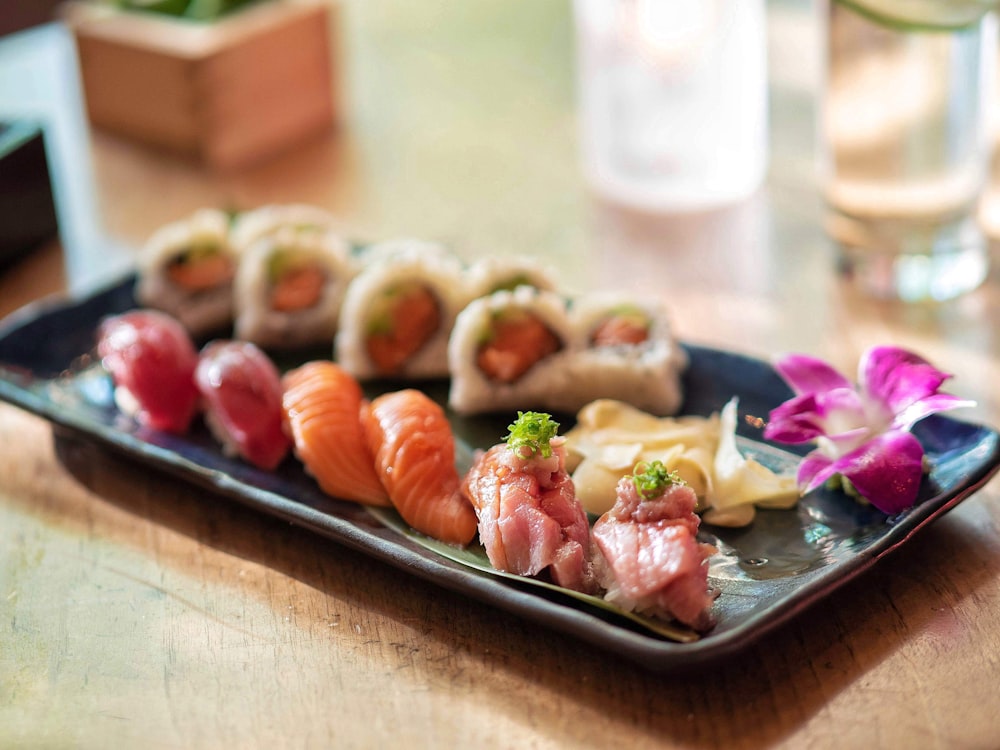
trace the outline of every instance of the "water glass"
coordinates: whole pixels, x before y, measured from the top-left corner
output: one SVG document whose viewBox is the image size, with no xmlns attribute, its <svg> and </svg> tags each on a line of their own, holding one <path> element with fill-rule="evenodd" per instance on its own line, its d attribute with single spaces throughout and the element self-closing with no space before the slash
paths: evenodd
<svg viewBox="0 0 1000 750">
<path fill-rule="evenodd" d="M 574 0 L 577 38 L 578 107 L 584 173 L 597 193 L 617 203 L 652 211 L 681 211 L 703 209 L 737 201 L 753 193 L 764 179 L 768 160 L 766 24 L 765 0 Z"/>
<path fill-rule="evenodd" d="M 982 3 L 935 0 L 829 0 L 825 6 L 826 67 L 821 112 L 824 193 L 828 207 L 827 230 L 839 248 L 839 262 L 847 277 L 873 296 L 909 301 L 949 300 L 978 287 L 986 277 L 989 265 L 988 244 L 977 218 L 978 206 L 988 173 L 990 154 L 990 116 L 996 60 L 996 19 Z"/>
</svg>

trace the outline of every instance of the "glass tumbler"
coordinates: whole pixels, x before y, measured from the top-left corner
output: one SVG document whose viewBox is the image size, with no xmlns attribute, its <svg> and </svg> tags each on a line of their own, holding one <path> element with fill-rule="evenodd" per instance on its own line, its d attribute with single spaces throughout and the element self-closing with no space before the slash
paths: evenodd
<svg viewBox="0 0 1000 750">
<path fill-rule="evenodd" d="M 993 72 L 996 65 L 996 18 L 985 3 L 974 0 L 827 0 L 825 76 L 821 107 L 822 172 L 827 206 L 827 231 L 838 247 L 840 267 L 850 281 L 875 297 L 908 301 L 948 300 L 975 289 L 986 277 L 989 265 L 988 243 L 978 223 L 978 206 L 989 168 Z"/>
<path fill-rule="evenodd" d="M 617 203 L 653 212 L 702 210 L 738 201 L 756 191 L 764 178 L 768 160 L 766 13 L 764 0 L 575 0 L 579 121 L 583 169 L 587 180 L 598 195 Z"/>
</svg>

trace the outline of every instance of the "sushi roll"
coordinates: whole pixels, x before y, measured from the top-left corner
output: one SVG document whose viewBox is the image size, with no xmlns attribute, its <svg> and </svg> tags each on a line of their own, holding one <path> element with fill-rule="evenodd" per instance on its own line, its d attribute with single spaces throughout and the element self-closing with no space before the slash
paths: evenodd
<svg viewBox="0 0 1000 750">
<path fill-rule="evenodd" d="M 271 360 L 251 342 L 220 340 L 211 342 L 202 349 L 195 372 L 195 384 L 202 398 L 206 423 L 227 455 L 238 456 L 257 467 L 266 470 L 274 470 L 289 452 L 290 440 L 283 430 L 281 405 L 282 391 L 279 372 Z"/>
<path fill-rule="evenodd" d="M 361 420 L 363 394 L 357 381 L 335 363 L 327 361 L 310 361 L 284 375 L 282 401 L 285 423 L 294 443 L 295 454 L 303 463 L 307 473 L 314 477 L 322 490 L 331 496 L 364 504 L 389 506 L 388 496 L 375 470 L 373 457 L 366 442 Z"/>
<path fill-rule="evenodd" d="M 338 232 L 338 223 L 335 216 L 323 208 L 307 204 L 270 204 L 237 214 L 234 219 L 230 234 L 230 242 L 237 252 L 245 252 L 259 240 L 282 230 L 288 229 L 305 232 Z"/>
<path fill-rule="evenodd" d="M 385 257 L 362 268 L 349 285 L 342 305 L 339 328 L 335 341 L 336 359 L 349 373 L 362 380 L 395 377 L 422 379 L 448 376 L 448 340 L 457 315 L 468 299 L 462 284 L 461 266 L 456 259 L 445 255 L 424 255 L 407 252 L 394 257 Z"/>
<path fill-rule="evenodd" d="M 657 299 L 636 297 L 619 293 L 594 293 L 574 299 L 570 312 L 575 337 L 574 354 L 569 363 L 569 377 L 574 387 L 551 395 L 550 408 L 575 412 L 595 399 L 617 399 L 658 416 L 674 415 L 680 407 L 683 395 L 681 375 L 687 364 L 687 356 L 674 338 L 665 307 Z"/>
<path fill-rule="evenodd" d="M 715 549 L 696 540 L 700 520 L 694 511 L 697 503 L 695 492 L 659 462 L 637 465 L 632 473 L 618 481 L 614 506 L 594 523 L 592 534 L 598 553 L 594 558 L 599 581 L 606 592 L 604 598 L 628 611 L 635 611 L 666 620 L 675 619 L 701 632 L 709 630 L 715 623 L 710 609 L 716 593 L 708 585 L 708 557 Z"/>
<path fill-rule="evenodd" d="M 103 366 L 110 374 L 114 383 L 115 403 L 122 412 L 133 417 L 141 424 L 155 429 L 178 434 L 186 432 L 197 412 L 199 396 L 194 383 L 194 374 L 198 359 L 196 349 L 184 327 L 174 318 L 156 310 L 134 310 L 104 319 L 98 329 L 97 350 Z"/>
<path fill-rule="evenodd" d="M 586 514 L 575 494 L 573 482 L 566 470 L 564 440 L 557 435 L 558 424 L 548 414 L 520 411 L 505 441 L 478 455 L 463 483 L 463 492 L 477 513 L 479 536 L 492 566 L 499 570 L 525 576 L 547 575 L 555 584 L 574 590 L 591 593 L 597 589 L 591 562 L 590 528 Z"/>
<path fill-rule="evenodd" d="M 449 394 L 449 405 L 461 415 L 523 408 L 547 408 L 556 395 L 573 386 L 569 378 L 569 361 L 573 336 L 564 299 L 557 294 L 527 286 L 520 286 L 512 291 L 502 291 L 473 300 L 458 316 L 449 344 L 448 357 L 452 379 Z"/>
<path fill-rule="evenodd" d="M 483 297 L 502 290 L 512 291 L 520 286 L 527 286 L 542 290 L 553 291 L 557 290 L 554 272 L 528 256 L 498 256 L 481 259 L 473 263 L 466 272 L 470 293 L 473 298 Z"/>
<path fill-rule="evenodd" d="M 422 392 L 413 388 L 381 394 L 362 410 L 362 423 L 368 447 L 375 460 L 374 465 L 392 504 L 406 522 L 416 530 L 431 537 L 451 544 L 466 545 L 476 536 L 477 520 L 475 512 L 461 492 L 461 480 L 455 466 L 455 442 L 450 424 L 442 408 Z"/>
<path fill-rule="evenodd" d="M 348 284 L 354 273 L 346 242 L 336 234 L 285 227 L 251 245 L 241 258 L 235 280 L 235 337 L 253 342 L 267 349 L 286 349 L 321 343 L 331 346 L 337 330 L 341 304 Z"/>
<path fill-rule="evenodd" d="M 177 318 L 191 334 L 197 336 L 220 331 L 231 326 L 233 313 L 233 282 L 237 266 L 237 256 L 229 242 L 229 216 L 224 212 L 213 209 L 201 209 L 184 219 L 165 225 L 152 235 L 142 249 L 138 264 L 139 275 L 135 291 L 136 298 L 140 305 L 160 309 Z"/>
</svg>

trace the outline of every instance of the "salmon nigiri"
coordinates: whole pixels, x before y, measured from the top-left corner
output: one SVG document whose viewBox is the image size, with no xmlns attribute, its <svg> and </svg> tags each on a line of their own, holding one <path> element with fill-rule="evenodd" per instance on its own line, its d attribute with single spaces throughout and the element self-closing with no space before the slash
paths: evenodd
<svg viewBox="0 0 1000 750">
<path fill-rule="evenodd" d="M 284 375 L 282 403 L 285 421 L 292 436 L 295 453 L 325 493 L 339 498 L 372 505 L 390 505 L 388 496 L 374 468 L 374 460 L 365 440 L 361 422 L 363 395 L 359 383 L 338 365 L 328 361 L 313 361 Z"/>
<path fill-rule="evenodd" d="M 650 463 L 637 466 L 633 475 L 622 477 L 616 488 L 617 498 L 613 507 L 593 525 L 593 539 L 600 552 L 599 565 L 601 583 L 608 590 L 604 598 L 624 608 L 667 619 L 674 618 L 700 631 L 707 631 L 715 624 L 710 610 L 715 594 L 709 587 L 707 558 L 713 548 L 696 540 L 700 519 L 694 512 L 697 500 L 694 490 L 657 461 Z"/>
<path fill-rule="evenodd" d="M 589 593 L 596 588 L 590 557 L 589 523 L 565 467 L 564 438 L 555 435 L 559 424 L 547 414 L 519 411 L 518 420 L 511 425 L 507 440 L 480 454 L 464 480 L 463 491 L 476 509 L 480 537 L 492 565 L 499 570 L 529 576 L 545 573 L 559 586 Z"/>
<path fill-rule="evenodd" d="M 384 394 L 374 399 L 364 414 L 363 422 L 368 444 L 375 458 L 375 467 L 393 505 L 406 522 L 416 530 L 441 541 L 463 545 L 467 544 L 476 536 L 477 520 L 474 510 L 460 492 L 461 480 L 455 466 L 455 445 L 451 427 L 442 408 L 422 392 L 413 388 Z"/>
</svg>

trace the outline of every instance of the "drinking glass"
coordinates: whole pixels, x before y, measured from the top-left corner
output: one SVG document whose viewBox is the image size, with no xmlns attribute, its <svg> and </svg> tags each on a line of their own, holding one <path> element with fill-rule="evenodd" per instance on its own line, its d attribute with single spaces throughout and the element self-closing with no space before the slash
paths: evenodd
<svg viewBox="0 0 1000 750">
<path fill-rule="evenodd" d="M 764 178 L 768 161 L 766 25 L 765 0 L 575 0 L 579 123 L 584 172 L 594 190 L 607 199 L 636 208 L 653 211 L 683 211 L 704 209 L 740 200 L 755 191 Z"/>
<path fill-rule="evenodd" d="M 988 244 L 977 219 L 978 206 L 988 171 L 990 126 L 997 32 L 995 16 L 981 0 L 828 0 L 826 7 L 826 72 L 821 110 L 824 184 L 828 207 L 827 230 L 839 248 L 839 264 L 849 279 L 874 296 L 910 301 L 947 300 L 980 286 L 989 268 Z"/>
</svg>

